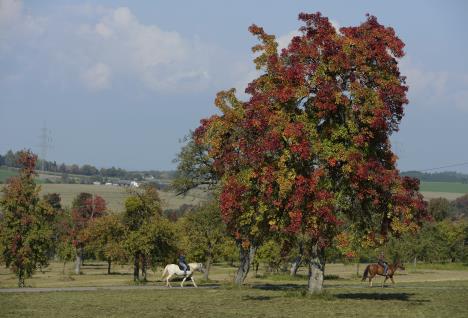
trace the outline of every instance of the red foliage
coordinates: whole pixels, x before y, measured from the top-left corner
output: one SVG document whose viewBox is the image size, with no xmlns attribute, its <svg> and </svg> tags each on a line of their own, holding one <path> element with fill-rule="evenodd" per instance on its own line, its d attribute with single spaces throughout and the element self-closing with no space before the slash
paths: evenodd
<svg viewBox="0 0 468 318">
<path fill-rule="evenodd" d="M 338 33 L 328 19 L 319 13 L 300 13 L 299 18 L 304 24 L 300 29 L 301 35 L 294 37 L 288 47 L 278 53 L 275 39 L 256 24 L 248 29 L 261 42 L 252 49 L 258 53 L 254 61 L 263 74 L 249 84 L 246 90 L 251 96 L 247 102 L 237 101 L 232 90 L 218 93 L 215 103 L 223 114 L 202 121 L 195 133 L 196 142 L 207 144 L 215 170 L 223 180 L 220 202 L 223 219 L 237 239 L 251 243 L 252 235 L 263 236 L 269 231 L 283 231 L 289 233 L 308 233 L 318 244 L 327 245 L 342 222 L 343 215 L 363 223 L 369 237 L 376 231 L 374 219 L 381 219 L 382 233 L 387 234 L 391 220 L 389 213 L 409 225 L 425 216 L 425 206 L 415 180 L 400 177 L 395 167 L 396 157 L 391 151 L 389 134 L 397 130 L 407 104 L 405 79 L 400 75 L 397 58 L 402 58 L 404 44 L 395 34 L 394 29 L 380 25 L 374 16 L 369 16 L 360 26 L 340 28 Z M 339 196 L 347 196 L 348 201 L 354 204 L 340 204 Z M 243 111 L 233 112 L 234 105 Z M 247 170 L 250 176 L 246 179 L 244 174 Z M 356 218 L 355 213 L 364 213 Z M 248 231 L 254 228 L 255 235 Z"/>
</svg>

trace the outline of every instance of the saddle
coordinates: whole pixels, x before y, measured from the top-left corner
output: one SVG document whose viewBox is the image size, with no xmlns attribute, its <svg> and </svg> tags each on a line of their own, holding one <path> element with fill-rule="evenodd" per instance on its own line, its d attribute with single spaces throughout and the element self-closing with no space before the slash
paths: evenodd
<svg viewBox="0 0 468 318">
<path fill-rule="evenodd" d="M 190 267 L 187 263 L 187 271 L 190 271 Z M 178 267 L 179 265 L 179 270 L 183 271 L 184 270 L 179 264 Z"/>
</svg>

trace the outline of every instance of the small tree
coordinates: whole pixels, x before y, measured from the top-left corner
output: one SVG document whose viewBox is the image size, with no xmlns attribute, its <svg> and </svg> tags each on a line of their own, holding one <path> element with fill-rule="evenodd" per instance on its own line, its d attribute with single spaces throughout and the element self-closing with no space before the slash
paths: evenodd
<svg viewBox="0 0 468 318">
<path fill-rule="evenodd" d="M 174 225 L 160 215 L 157 215 L 144 222 L 138 230 L 130 231 L 125 241 L 125 247 L 129 254 L 133 256 L 134 266 L 134 281 L 146 281 L 147 271 L 148 266 L 156 264 L 174 258 L 177 251 L 177 237 L 174 229 Z M 138 272 L 141 268 L 141 276 Z"/>
<path fill-rule="evenodd" d="M 225 237 L 225 227 L 221 219 L 219 207 L 216 201 L 209 201 L 190 213 L 182 219 L 182 231 L 185 235 L 185 249 L 188 253 L 188 257 L 205 262 L 205 268 L 204 279 L 207 280 L 209 275 L 209 271 L 213 260 L 221 255 L 222 251 L 222 244 Z"/>
<path fill-rule="evenodd" d="M 450 202 L 445 198 L 434 198 L 429 200 L 428 207 L 428 211 L 429 213 L 435 221 L 441 221 L 446 218 L 450 215 L 451 210 L 453 210 L 453 207 L 451 207 Z"/>
<path fill-rule="evenodd" d="M 111 274 L 111 265 L 114 260 L 123 260 L 125 257 L 125 251 L 121 241 L 125 236 L 125 227 L 121 221 L 121 217 L 115 214 L 113 214 L 92 220 L 84 230 L 82 236 L 87 243 L 88 247 L 94 253 L 97 258 L 106 260 L 108 264 L 107 274 Z"/>
<path fill-rule="evenodd" d="M 59 241 L 56 247 L 56 254 L 59 260 L 63 262 L 62 274 L 65 274 L 65 269 L 67 261 L 68 262 L 74 261 L 72 260 L 76 258 L 76 250 L 71 240 L 67 239 L 62 239 L 64 240 Z"/>
<path fill-rule="evenodd" d="M 143 191 L 132 191 L 130 196 L 125 203 L 125 211 L 123 220 L 128 232 L 124 245 L 134 264 L 134 281 L 140 281 L 140 268 L 142 275 L 142 280 L 146 281 L 146 273 L 147 267 L 150 262 L 154 264 L 158 261 L 160 261 L 172 253 L 175 253 L 176 245 L 175 232 L 172 225 L 162 215 L 161 202 L 157 190 L 154 186 L 148 185 L 143 188 Z"/>
<path fill-rule="evenodd" d="M 74 200 L 72 204 L 71 219 L 71 230 L 70 234 L 72 238 L 72 242 L 76 249 L 76 255 L 75 274 L 79 275 L 81 272 L 81 267 L 83 260 L 84 249 L 86 242 L 86 238 L 83 234 L 90 221 L 96 219 L 105 215 L 107 210 L 105 200 L 101 197 L 97 195 L 94 196 L 88 193 L 80 193 Z"/>
<path fill-rule="evenodd" d="M 47 202 L 39 198 L 39 194 L 40 188 L 36 185 L 34 180 L 35 174 L 35 167 L 37 156 L 29 151 L 21 151 L 19 155 L 18 163 L 21 167 L 19 176 L 10 178 L 5 186 L 2 190 L 3 196 L 0 201 L 0 206 L 3 212 L 3 216 L 0 220 L 0 242 L 1 253 L 3 260 L 6 264 L 16 275 L 18 279 L 18 287 L 25 287 L 25 279 L 31 276 L 37 269 L 48 265 L 48 253 L 52 246 L 52 222 L 54 218 L 54 210 Z"/>
</svg>

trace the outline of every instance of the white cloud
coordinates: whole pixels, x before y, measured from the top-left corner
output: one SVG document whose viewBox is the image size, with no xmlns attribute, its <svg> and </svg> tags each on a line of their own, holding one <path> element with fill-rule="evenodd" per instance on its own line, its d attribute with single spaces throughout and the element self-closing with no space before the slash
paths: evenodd
<svg viewBox="0 0 468 318">
<path fill-rule="evenodd" d="M 87 88 L 93 91 L 99 91 L 110 87 L 111 83 L 111 70 L 106 64 L 102 63 L 98 63 L 85 70 L 82 74 L 82 79 Z"/>
<path fill-rule="evenodd" d="M 468 90 L 460 90 L 462 91 L 458 91 L 454 96 L 454 103 L 456 108 L 463 111 L 468 111 Z"/>
<path fill-rule="evenodd" d="M 20 16 L 22 12 L 22 3 L 21 1 L 11 0 L 0 0 L 0 25 L 10 24 L 11 23 L 17 20 Z"/>
<path fill-rule="evenodd" d="M 2 49 L 9 48 L 12 44 L 7 42 L 23 41 L 26 38 L 43 34 L 45 29 L 46 23 L 47 22 L 45 18 L 32 16 L 24 11 L 22 1 L 18 0 L 0 0 L 0 50 Z"/>
<path fill-rule="evenodd" d="M 278 49 L 280 52 L 283 48 L 287 48 L 291 41 L 293 37 L 297 36 L 301 34 L 298 30 L 294 30 L 284 35 L 278 37 L 276 41 L 277 41 L 278 45 Z"/>
<path fill-rule="evenodd" d="M 81 25 L 77 32 L 84 47 L 90 48 L 87 52 L 83 52 L 81 57 L 87 65 L 100 61 L 105 62 L 117 74 L 135 77 L 144 83 L 147 87 L 156 91 L 175 92 L 181 89 L 188 90 L 199 90 L 207 87 L 210 83 L 212 77 L 210 73 L 210 55 L 213 54 L 208 47 L 199 41 L 186 39 L 177 32 L 163 30 L 156 25 L 148 25 L 141 23 L 133 13 L 127 7 L 121 7 L 109 11 L 100 18 L 98 22 L 93 25 Z"/>
<path fill-rule="evenodd" d="M 341 26 L 338 21 L 331 19 L 329 21 L 335 29 L 337 32 L 341 34 L 342 33 L 338 30 L 342 27 Z"/>
<path fill-rule="evenodd" d="M 402 75 L 407 76 L 407 83 L 409 86 L 409 91 L 410 97 L 418 97 L 424 94 L 426 99 L 430 97 L 439 97 L 445 94 L 449 77 L 447 72 L 428 71 L 416 63 L 409 57 L 405 57 L 400 62 L 400 68 Z"/>
<path fill-rule="evenodd" d="M 55 81 L 62 88 L 72 85 L 78 80 L 84 83 L 87 88 L 93 91 L 98 91 L 111 87 L 111 82 L 130 81 L 157 92 L 172 93 L 183 91 L 200 91 L 212 86 L 220 85 L 224 81 L 234 82 L 232 76 L 235 72 L 230 67 L 228 55 L 220 49 L 202 42 L 196 38 L 188 38 L 175 31 L 163 29 L 155 24 L 142 23 L 127 7 L 112 8 L 92 5 L 76 5 L 59 7 L 56 12 L 44 18 L 32 15 L 23 5 L 21 1 L 0 0 L 0 53 L 9 54 L 10 58 L 17 61 L 19 67 L 11 68 L 17 73 L 25 73 L 27 65 L 36 69 L 48 64 L 47 71 L 43 73 L 42 83 L 53 86 Z M 23 60 L 30 51 L 36 51 L 35 62 Z M 14 76 L 16 74 L 2 74 L 2 78 Z M 223 74 L 221 79 L 214 74 Z"/>
</svg>

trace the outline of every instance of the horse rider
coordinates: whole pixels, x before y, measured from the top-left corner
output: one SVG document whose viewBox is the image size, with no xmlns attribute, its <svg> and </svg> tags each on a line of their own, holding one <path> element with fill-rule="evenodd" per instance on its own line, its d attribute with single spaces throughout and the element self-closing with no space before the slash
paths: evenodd
<svg viewBox="0 0 468 318">
<path fill-rule="evenodd" d="M 178 263 L 179 267 L 184 271 L 184 275 L 186 275 L 188 267 L 187 262 L 186 264 L 185 256 L 181 253 L 180 252 Z"/>
<path fill-rule="evenodd" d="M 388 263 L 385 260 L 384 253 L 382 252 L 384 251 L 380 252 L 378 259 L 378 264 L 384 268 L 384 276 L 388 275 L 387 274 L 388 267 Z"/>
</svg>

